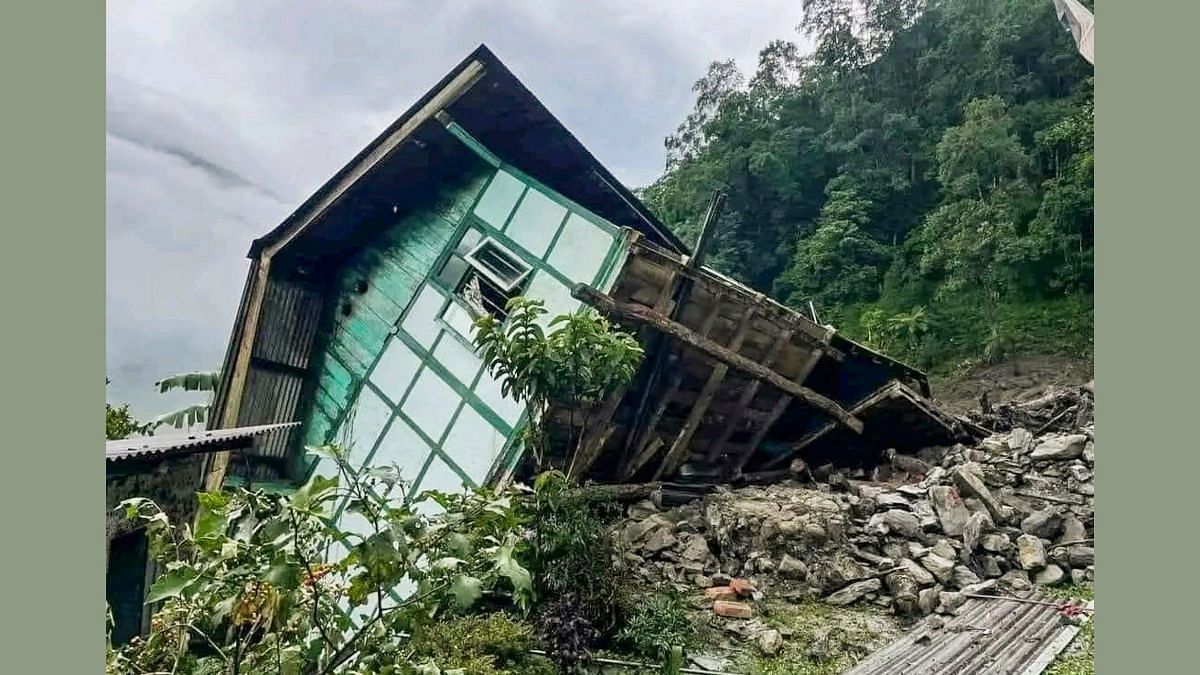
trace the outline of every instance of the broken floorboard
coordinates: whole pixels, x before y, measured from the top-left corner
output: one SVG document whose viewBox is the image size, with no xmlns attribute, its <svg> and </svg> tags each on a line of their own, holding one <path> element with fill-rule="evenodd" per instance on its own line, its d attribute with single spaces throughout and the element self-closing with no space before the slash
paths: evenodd
<svg viewBox="0 0 1200 675">
<path fill-rule="evenodd" d="M 938 629 L 929 616 L 920 622 L 903 637 L 867 657 L 843 675 L 888 675 L 898 673 L 909 675 L 967 675 L 977 673 L 996 675 L 1039 675 L 1069 641 L 1061 638 L 1078 630 L 1077 626 L 1064 621 L 1055 606 L 1025 603 L 1012 598 L 996 597 L 987 599 L 970 598 L 958 610 L 957 615 L 947 620 Z M 1022 598 L 1044 602 L 1050 599 L 1039 593 L 1028 593 Z"/>
</svg>

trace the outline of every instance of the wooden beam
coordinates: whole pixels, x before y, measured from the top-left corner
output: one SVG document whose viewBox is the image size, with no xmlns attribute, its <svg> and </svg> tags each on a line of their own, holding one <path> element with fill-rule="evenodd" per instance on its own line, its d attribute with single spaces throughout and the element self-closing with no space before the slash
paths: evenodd
<svg viewBox="0 0 1200 675">
<path fill-rule="evenodd" d="M 650 418 L 642 429 L 634 430 L 636 434 L 634 439 L 635 443 L 630 447 L 635 451 L 621 475 L 627 479 L 632 475 L 654 455 L 653 451 L 647 452 L 646 448 L 666 409 L 672 401 L 682 382 L 684 376 L 683 369 L 676 366 L 666 389 L 660 397 L 659 402 Z M 722 303 L 722 297 L 717 294 L 700 329 L 700 336 L 707 337 L 718 317 Z"/>
<path fill-rule="evenodd" d="M 762 424 L 734 464 L 731 472 L 731 476 L 740 476 L 742 470 L 766 435 L 786 410 L 792 400 L 792 396 L 783 393 L 768 417 Z M 822 351 L 814 350 L 793 380 L 798 384 L 803 383 L 815 368 L 822 357 Z M 861 433 L 861 427 L 855 431 Z"/>
<path fill-rule="evenodd" d="M 729 416 L 725 426 L 710 450 L 706 459 L 711 464 L 719 458 L 721 452 L 741 421 L 747 409 L 759 390 L 762 380 L 755 379 L 746 387 Z M 786 329 L 779 333 L 762 363 L 765 367 L 772 368 L 783 346 L 791 339 L 795 329 Z"/>
<path fill-rule="evenodd" d="M 718 363 L 711 372 L 700 393 L 696 403 L 692 408 L 688 417 L 656 473 L 654 479 L 658 479 L 665 473 L 669 474 L 675 471 L 686 456 L 686 451 L 707 410 L 729 370 L 729 366 L 724 363 Z M 738 329 L 728 345 L 729 351 L 736 354 L 740 349 L 748 331 L 757 313 L 758 305 L 754 304 L 748 307 L 740 320 Z M 718 303 L 714 303 L 713 313 L 717 313 Z"/>
<path fill-rule="evenodd" d="M 622 479 L 626 480 L 631 477 L 654 456 L 661 447 L 665 444 L 661 437 L 654 436 L 638 454 L 631 461 L 621 474 Z"/>
<path fill-rule="evenodd" d="M 572 291 L 572 296 L 604 312 L 649 325 L 706 354 L 735 368 L 751 377 L 762 380 L 828 415 L 858 433 L 862 433 L 863 423 L 834 401 L 730 350 L 663 316 L 644 306 L 619 302 L 585 284 L 576 284 Z"/>
</svg>

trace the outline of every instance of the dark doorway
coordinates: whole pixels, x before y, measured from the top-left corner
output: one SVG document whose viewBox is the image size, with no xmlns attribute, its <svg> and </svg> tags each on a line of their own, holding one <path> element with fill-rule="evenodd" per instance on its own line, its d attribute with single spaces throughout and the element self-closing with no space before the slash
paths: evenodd
<svg viewBox="0 0 1200 675">
<path fill-rule="evenodd" d="M 139 531 L 115 537 L 110 544 L 106 583 L 106 595 L 113 617 L 112 641 L 114 645 L 122 645 L 141 632 L 144 612 L 147 554 L 147 539 L 144 531 Z"/>
</svg>

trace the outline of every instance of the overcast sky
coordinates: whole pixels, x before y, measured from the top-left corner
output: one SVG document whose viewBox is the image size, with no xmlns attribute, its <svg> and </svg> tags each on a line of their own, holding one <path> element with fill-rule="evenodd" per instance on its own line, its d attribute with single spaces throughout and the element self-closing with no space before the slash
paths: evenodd
<svg viewBox="0 0 1200 675">
<path fill-rule="evenodd" d="M 191 399 L 155 394 L 151 385 L 162 374 L 219 367 L 247 270 L 245 255 L 251 240 L 272 228 L 474 48 L 484 42 L 614 174 L 631 188 L 651 182 L 663 170 L 663 140 L 692 108 L 691 86 L 712 60 L 735 58 L 744 71 L 753 71 L 758 50 L 773 38 L 799 39 L 793 29 L 801 17 L 797 0 L 688 1 L 684 0 L 445 0 L 441 2 L 366 0 L 215 0 L 166 2 L 110 0 L 107 5 L 106 92 L 107 364 L 110 402 L 128 401 L 143 418 Z"/>
</svg>

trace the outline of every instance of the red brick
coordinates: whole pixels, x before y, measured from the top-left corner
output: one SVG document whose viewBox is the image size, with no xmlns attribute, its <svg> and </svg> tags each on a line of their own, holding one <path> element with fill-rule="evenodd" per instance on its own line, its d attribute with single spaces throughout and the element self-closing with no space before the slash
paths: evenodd
<svg viewBox="0 0 1200 675">
<path fill-rule="evenodd" d="M 713 609 L 715 614 L 723 617 L 747 619 L 753 617 L 753 611 L 749 604 L 719 600 L 714 603 Z"/>
<path fill-rule="evenodd" d="M 720 586 L 718 587 L 712 587 L 705 590 L 705 595 L 708 599 L 717 600 L 737 600 L 737 592 L 729 586 Z"/>
<path fill-rule="evenodd" d="M 747 597 L 752 595 L 757 588 L 750 582 L 744 579 L 732 579 L 729 586 L 736 594 L 743 597 Z"/>
</svg>

